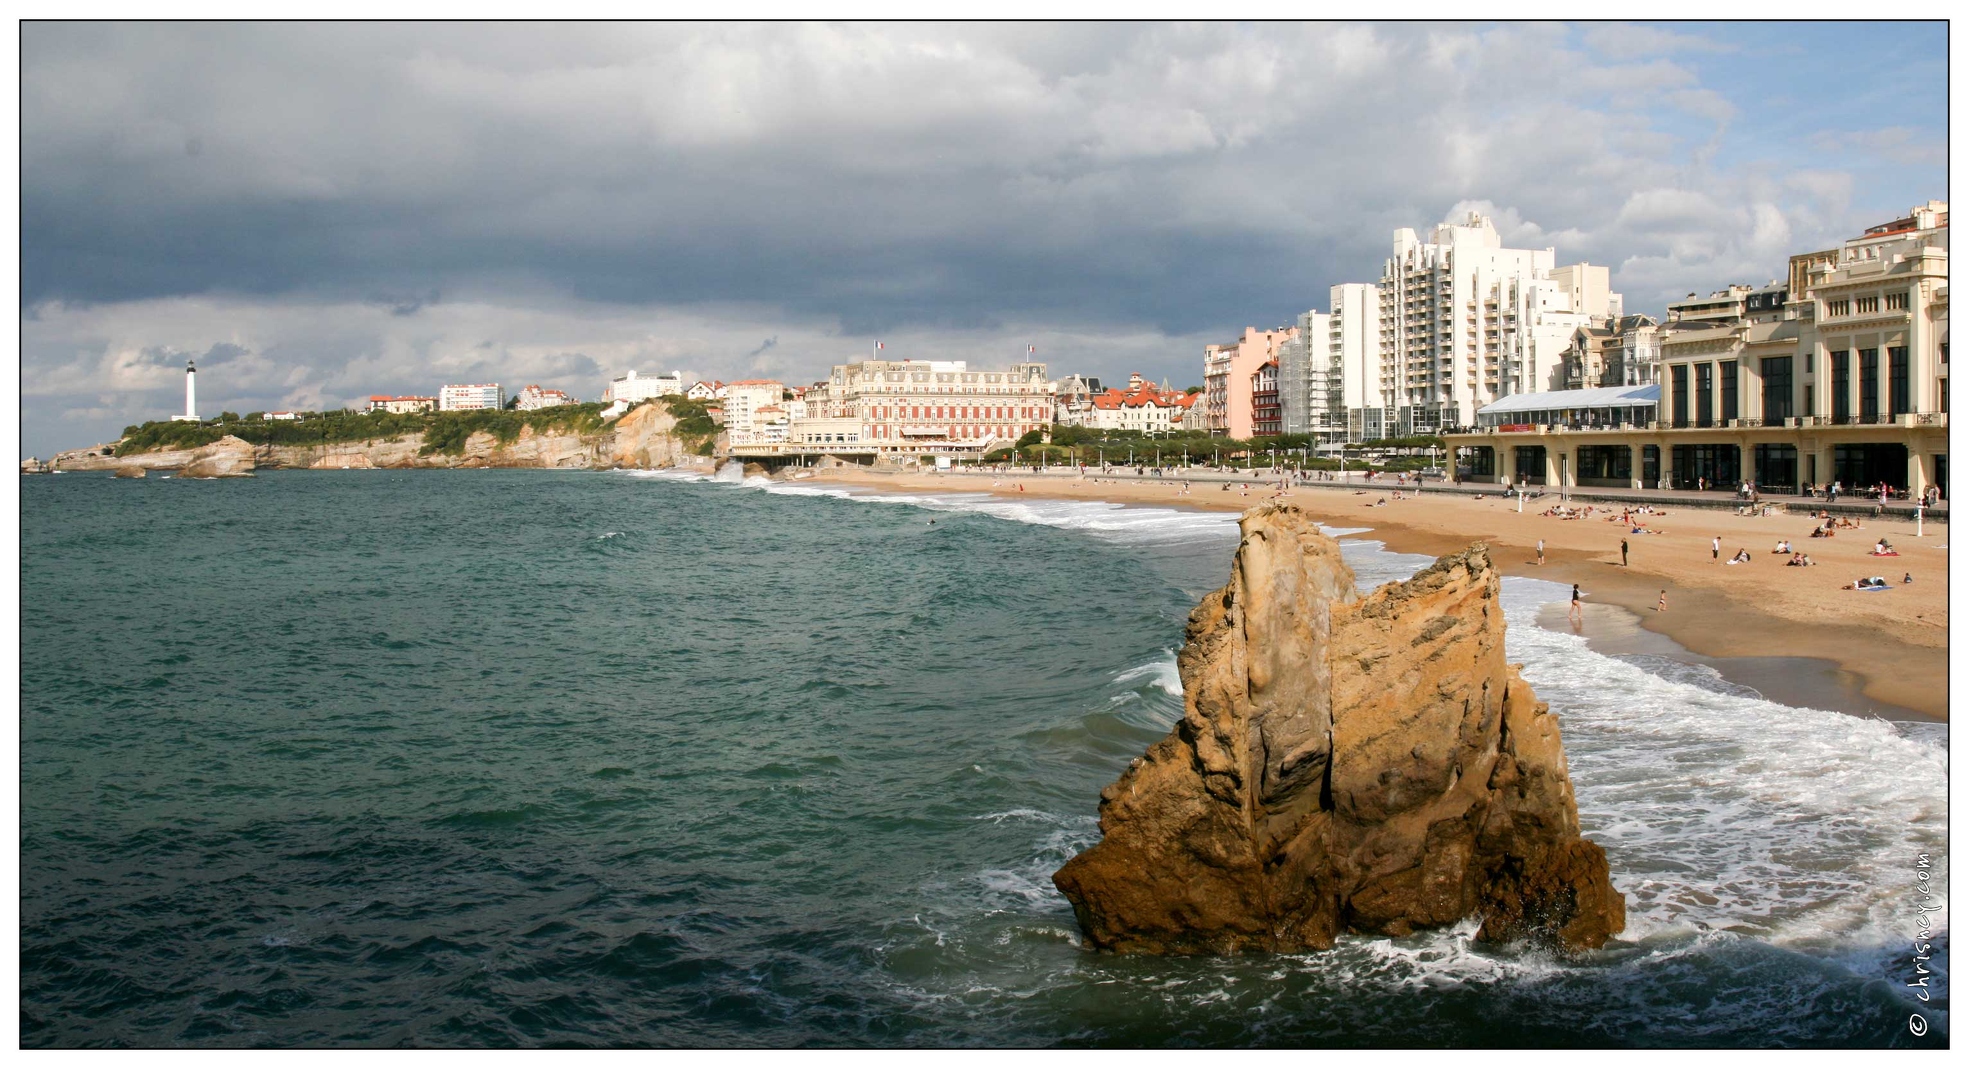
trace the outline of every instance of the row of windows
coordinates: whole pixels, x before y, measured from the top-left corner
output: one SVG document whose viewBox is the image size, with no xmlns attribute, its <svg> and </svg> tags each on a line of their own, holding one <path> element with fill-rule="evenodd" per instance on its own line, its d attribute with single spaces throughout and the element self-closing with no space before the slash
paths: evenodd
<svg viewBox="0 0 1969 1069">
<path fill-rule="evenodd" d="M 1844 298 L 1826 301 L 1826 314 L 1828 318 L 1855 315 L 1875 314 L 1881 311 L 1883 298 L 1879 296 L 1865 296 L 1856 298 Z M 1909 307 L 1909 295 L 1905 290 L 1884 294 L 1885 308 L 1889 311 L 1906 311 Z"/>
<path fill-rule="evenodd" d="M 1036 418 L 1041 414 L 1039 410 L 1030 408 L 1018 409 L 1016 416 L 1010 407 L 991 406 L 987 408 L 972 406 L 881 406 L 872 409 L 874 419 L 918 418 L 943 419 L 951 418 L 964 419 L 1007 419 Z"/>
<path fill-rule="evenodd" d="M 1739 418 L 1737 362 L 1724 362 L 1695 364 L 1694 398 L 1690 397 L 1688 364 L 1671 365 L 1670 418 L 1675 426 L 1689 426 L 1692 417 L 1695 426 L 1711 426 L 1712 366 L 1720 372 L 1717 421 L 1724 422 Z M 1772 420 L 1814 415 L 1814 393 L 1808 389 L 1803 396 L 1804 412 L 1793 413 L 1792 357 L 1763 358 L 1758 365 L 1762 381 L 1763 419 Z M 1893 417 L 1912 412 L 1909 349 L 1905 346 L 1886 347 L 1886 389 L 1887 415 Z M 1858 349 L 1859 415 L 1861 422 L 1872 422 L 1880 417 L 1880 348 Z M 1839 350 L 1830 353 L 1832 416 L 1836 421 L 1852 418 L 1853 351 Z M 1810 373 L 1813 363 L 1808 352 L 1804 369 Z"/>
</svg>

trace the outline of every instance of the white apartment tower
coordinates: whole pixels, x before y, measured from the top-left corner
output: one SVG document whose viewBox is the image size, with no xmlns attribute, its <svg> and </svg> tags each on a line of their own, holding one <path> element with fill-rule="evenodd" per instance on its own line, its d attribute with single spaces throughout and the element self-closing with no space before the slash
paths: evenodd
<svg viewBox="0 0 1969 1069">
<path fill-rule="evenodd" d="M 1337 380 L 1334 419 L 1345 439 L 1356 442 L 1385 436 L 1383 418 L 1390 402 L 1383 396 L 1379 287 L 1370 283 L 1346 283 L 1330 288 L 1326 338 L 1330 365 Z"/>
<path fill-rule="evenodd" d="M 1556 268 L 1556 250 L 1505 249 L 1490 219 L 1473 211 L 1462 222 L 1437 225 L 1424 242 L 1409 228 L 1396 229 L 1379 288 L 1380 386 L 1385 404 L 1397 410 L 1396 434 L 1422 434 L 1471 423 L 1478 408 L 1506 395 L 1554 388 L 1563 377 L 1563 354 L 1578 326 L 1618 311 L 1621 298 L 1607 289 L 1607 268 L 1583 264 Z"/>
</svg>

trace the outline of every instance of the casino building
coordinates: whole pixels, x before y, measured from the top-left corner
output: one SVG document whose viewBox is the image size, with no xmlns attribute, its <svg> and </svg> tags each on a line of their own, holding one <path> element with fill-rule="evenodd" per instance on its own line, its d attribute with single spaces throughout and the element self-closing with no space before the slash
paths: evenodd
<svg viewBox="0 0 1969 1069">
<path fill-rule="evenodd" d="M 1793 256 L 1787 281 L 1757 290 L 1740 287 L 1671 305 L 1660 339 L 1660 375 L 1647 387 L 1555 391 L 1508 397 L 1478 411 L 1476 429 L 1444 435 L 1466 480 L 1673 489 L 1754 483 L 1769 494 L 1838 482 L 1851 489 L 1882 483 L 1915 497 L 1933 486 L 1948 495 L 1948 204 L 1933 201 L 1832 249 Z"/>
</svg>

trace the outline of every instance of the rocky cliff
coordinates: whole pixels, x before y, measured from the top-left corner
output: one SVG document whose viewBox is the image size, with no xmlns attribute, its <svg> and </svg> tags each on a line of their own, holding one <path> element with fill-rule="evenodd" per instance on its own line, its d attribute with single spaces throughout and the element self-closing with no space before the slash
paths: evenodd
<svg viewBox="0 0 1969 1069">
<path fill-rule="evenodd" d="M 638 405 L 598 433 L 539 433 L 528 426 L 511 442 L 501 443 L 488 433 L 472 434 L 459 454 L 423 453 L 424 436 L 418 432 L 389 439 L 307 445 L 255 446 L 232 436 L 196 450 L 166 450 L 116 457 L 114 443 L 58 453 L 49 466 L 64 471 L 113 470 L 135 467 L 150 470 L 180 470 L 218 454 L 235 458 L 243 446 L 250 460 L 242 466 L 234 459 L 233 467 L 341 469 L 394 468 L 522 467 L 562 468 L 621 467 L 651 468 L 684 464 L 697 459 L 672 432 L 677 420 L 659 404 Z"/>
<path fill-rule="evenodd" d="M 1611 886 L 1604 851 L 1582 837 L 1557 720 L 1505 659 L 1499 580 L 1483 543 L 1441 560 L 1411 579 L 1361 596 L 1335 542 L 1295 506 L 1267 506 L 1245 513 L 1230 581 L 1191 612 L 1179 661 L 1186 706 L 1184 719 L 1100 795 L 1101 842 L 1068 862 L 1054 877 L 1093 946 L 1127 953 L 1289 952 L 1330 947 L 1342 931 L 1401 935 L 1479 915 L 1485 941 L 1530 937 L 1573 947 L 1597 947 L 1624 927 L 1624 900 Z"/>
<path fill-rule="evenodd" d="M 249 476 L 256 466 L 254 445 L 230 434 L 216 442 L 193 451 L 192 460 L 181 469 L 181 476 L 187 478 L 220 478 Z"/>
</svg>

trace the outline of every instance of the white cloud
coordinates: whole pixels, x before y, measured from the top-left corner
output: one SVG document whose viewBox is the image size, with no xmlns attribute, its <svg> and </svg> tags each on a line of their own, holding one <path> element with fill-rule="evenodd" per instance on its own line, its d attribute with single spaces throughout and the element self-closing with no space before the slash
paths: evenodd
<svg viewBox="0 0 1969 1069">
<path fill-rule="evenodd" d="M 1669 54 L 1682 52 L 1731 53 L 1738 50 L 1733 44 L 1694 34 L 1678 32 L 1653 25 L 1630 23 L 1597 23 L 1586 26 L 1582 35 L 1588 46 L 1605 55 L 1618 56 Z"/>
</svg>

